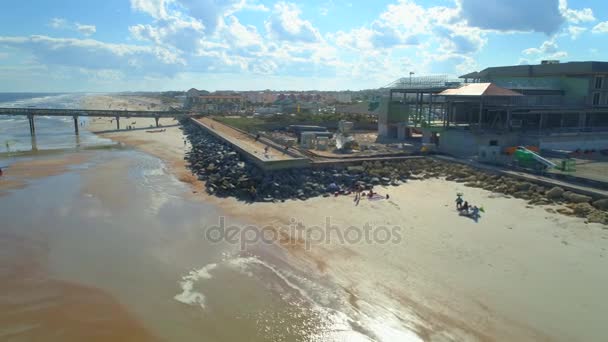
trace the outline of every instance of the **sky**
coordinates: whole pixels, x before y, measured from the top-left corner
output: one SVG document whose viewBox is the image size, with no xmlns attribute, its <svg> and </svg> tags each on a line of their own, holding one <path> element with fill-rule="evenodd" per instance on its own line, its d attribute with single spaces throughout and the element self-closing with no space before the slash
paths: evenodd
<svg viewBox="0 0 608 342">
<path fill-rule="evenodd" d="M 608 0 L 309 0 L 300 2 L 260 0 L 115 0 L 93 1 L 71 0 L 5 0 L 0 3 L 0 92 L 93 92 L 186 90 L 192 87 L 209 90 L 356 90 L 382 87 L 413 72 L 415 76 L 446 75 L 453 77 L 492 66 L 527 64 L 537 64 L 546 59 L 556 59 L 562 61 L 608 61 Z"/>
</svg>

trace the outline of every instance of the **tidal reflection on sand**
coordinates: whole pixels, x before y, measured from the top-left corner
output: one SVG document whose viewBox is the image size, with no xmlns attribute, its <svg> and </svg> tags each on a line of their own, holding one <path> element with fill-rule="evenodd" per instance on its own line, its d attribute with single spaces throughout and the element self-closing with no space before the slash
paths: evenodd
<svg viewBox="0 0 608 342">
<path fill-rule="evenodd" d="M 355 310 L 333 285 L 293 266 L 293 261 L 278 247 L 267 246 L 244 252 L 224 244 L 214 244 L 204 239 L 204 229 L 217 222 L 220 210 L 211 205 L 189 200 L 183 195 L 190 190 L 168 173 L 160 160 L 138 152 L 121 150 L 85 152 L 16 161 L 12 170 L 22 170 L 21 187 L 7 190 L 0 198 L 0 216 L 3 220 L 0 230 L 1 258 L 0 337 L 20 340 L 45 339 L 67 341 L 96 340 L 148 340 L 263 341 L 366 341 L 384 334 L 395 334 L 381 320 L 368 327 L 352 319 Z"/>
</svg>

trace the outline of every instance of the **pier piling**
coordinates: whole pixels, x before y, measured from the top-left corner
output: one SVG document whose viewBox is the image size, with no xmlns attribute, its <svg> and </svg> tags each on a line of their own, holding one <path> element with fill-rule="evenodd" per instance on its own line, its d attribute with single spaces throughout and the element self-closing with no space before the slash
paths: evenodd
<svg viewBox="0 0 608 342">
<path fill-rule="evenodd" d="M 155 117 L 155 121 L 157 129 L 159 126 L 159 117 Z"/>
<path fill-rule="evenodd" d="M 117 126 L 117 130 L 120 130 L 120 118 L 121 117 L 117 116 L 115 117 Z"/>
<path fill-rule="evenodd" d="M 74 121 L 75 133 L 77 136 L 79 133 L 79 127 L 78 116 L 76 115 L 73 116 Z"/>
<path fill-rule="evenodd" d="M 32 114 L 28 114 L 28 118 L 30 129 L 30 131 L 31 135 L 35 135 L 35 127 L 34 116 Z"/>
</svg>

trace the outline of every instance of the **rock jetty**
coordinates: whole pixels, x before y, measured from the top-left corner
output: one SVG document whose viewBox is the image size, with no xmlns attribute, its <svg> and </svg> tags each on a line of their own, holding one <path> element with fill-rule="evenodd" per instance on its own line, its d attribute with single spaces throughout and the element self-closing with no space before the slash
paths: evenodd
<svg viewBox="0 0 608 342">
<path fill-rule="evenodd" d="M 279 170 L 270 172 L 264 172 L 253 164 L 246 161 L 229 145 L 188 121 L 183 121 L 183 129 L 192 146 L 185 158 L 191 170 L 205 185 L 208 193 L 222 197 L 235 197 L 245 201 L 260 201 L 269 202 L 296 199 L 304 200 L 320 196 L 330 196 L 338 189 L 345 191 L 351 190 L 359 186 L 369 189 L 375 186 L 397 186 L 409 180 L 439 178 L 462 183 L 469 187 L 482 188 L 486 190 L 525 200 L 531 205 L 562 204 L 565 208 L 558 210 L 562 214 L 586 218 L 588 222 L 602 223 L 608 225 L 608 199 L 598 199 L 594 202 L 591 197 L 571 192 L 558 187 L 549 188 L 537 184 L 483 171 L 461 164 L 446 162 L 430 158 L 407 160 L 403 161 L 365 162 L 360 165 L 340 168 Z"/>
</svg>

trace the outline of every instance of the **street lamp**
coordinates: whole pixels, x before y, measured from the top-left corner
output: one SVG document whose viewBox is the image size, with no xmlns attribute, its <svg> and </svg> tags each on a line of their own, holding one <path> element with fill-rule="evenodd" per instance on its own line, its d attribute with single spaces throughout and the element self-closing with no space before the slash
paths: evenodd
<svg viewBox="0 0 608 342">
<path fill-rule="evenodd" d="M 416 74 L 413 72 L 409 72 L 409 76 L 410 82 L 409 82 L 410 84 L 410 88 L 412 85 L 412 75 Z"/>
</svg>

